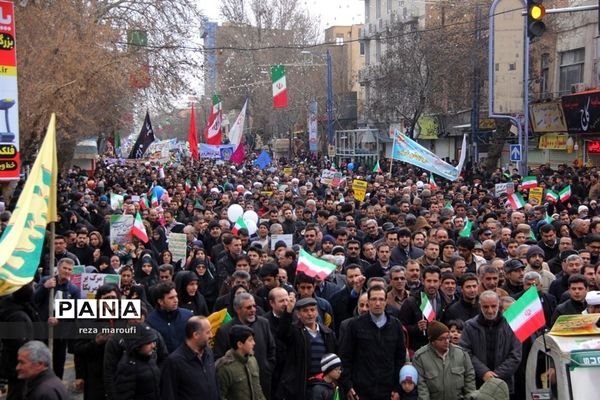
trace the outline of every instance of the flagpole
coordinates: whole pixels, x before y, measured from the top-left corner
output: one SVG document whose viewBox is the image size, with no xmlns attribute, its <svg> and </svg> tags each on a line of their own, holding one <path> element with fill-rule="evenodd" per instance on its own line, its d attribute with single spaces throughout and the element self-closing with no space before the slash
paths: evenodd
<svg viewBox="0 0 600 400">
<path fill-rule="evenodd" d="M 55 223 L 51 221 L 50 225 L 49 260 L 49 279 L 53 279 L 55 272 Z M 54 330 L 52 325 L 48 325 L 48 347 L 50 352 L 51 360 L 53 356 L 53 348 Z M 48 315 L 50 319 L 53 316 L 54 310 L 54 295 L 55 289 L 53 286 L 49 291 L 49 302 L 48 307 L 49 313 Z"/>
<path fill-rule="evenodd" d="M 392 152 L 390 160 L 389 179 L 392 179 L 393 164 L 394 158 L 394 152 L 396 144 L 396 131 L 394 131 L 393 138 Z"/>
</svg>

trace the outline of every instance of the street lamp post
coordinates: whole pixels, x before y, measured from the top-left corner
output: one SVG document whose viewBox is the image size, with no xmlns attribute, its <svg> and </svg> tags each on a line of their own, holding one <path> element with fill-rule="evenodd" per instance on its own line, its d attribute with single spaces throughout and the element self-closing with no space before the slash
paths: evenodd
<svg viewBox="0 0 600 400">
<path fill-rule="evenodd" d="M 333 145 L 334 141 L 333 116 L 333 71 L 332 64 L 331 53 L 328 48 L 326 53 L 327 71 L 327 113 L 328 123 L 327 127 L 328 141 L 328 145 Z"/>
</svg>

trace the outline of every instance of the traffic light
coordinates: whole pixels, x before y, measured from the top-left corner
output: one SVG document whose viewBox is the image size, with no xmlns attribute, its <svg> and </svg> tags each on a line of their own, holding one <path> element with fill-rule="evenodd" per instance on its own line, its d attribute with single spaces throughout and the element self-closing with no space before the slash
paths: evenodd
<svg viewBox="0 0 600 400">
<path fill-rule="evenodd" d="M 527 32 L 529 39 L 533 39 L 541 36 L 545 32 L 546 28 L 545 24 L 542 20 L 545 14 L 545 9 L 542 4 L 544 0 L 527 0 Z"/>
</svg>

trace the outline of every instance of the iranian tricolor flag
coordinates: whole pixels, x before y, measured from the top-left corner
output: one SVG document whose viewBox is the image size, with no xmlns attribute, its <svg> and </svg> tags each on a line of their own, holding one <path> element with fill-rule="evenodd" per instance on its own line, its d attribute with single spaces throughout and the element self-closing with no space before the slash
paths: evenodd
<svg viewBox="0 0 600 400">
<path fill-rule="evenodd" d="M 187 193 L 191 190 L 192 186 L 191 181 L 189 178 L 186 178 L 184 188 L 185 192 Z"/>
<path fill-rule="evenodd" d="M 272 87 L 273 99 L 273 108 L 287 108 L 288 106 L 287 83 L 286 85 L 285 67 L 280 64 L 271 66 Z"/>
<path fill-rule="evenodd" d="M 439 188 L 434 179 L 434 178 L 433 174 L 430 174 L 429 179 L 429 184 L 432 190 L 436 190 L 439 189 Z"/>
<path fill-rule="evenodd" d="M 212 104 L 211 113 L 206 127 L 204 132 L 205 142 L 211 145 L 220 145 L 222 141 L 222 131 L 221 127 L 222 121 L 222 103 L 220 98 L 218 95 L 214 95 L 212 99 Z"/>
<path fill-rule="evenodd" d="M 331 273 L 335 271 L 336 267 L 335 265 L 320 259 L 311 255 L 303 249 L 300 249 L 300 254 L 298 259 L 297 270 L 299 272 L 301 272 L 311 277 L 316 277 L 322 280 L 328 277 Z"/>
<path fill-rule="evenodd" d="M 565 202 L 568 201 L 571 196 L 571 187 L 572 186 L 568 185 L 559 192 L 559 197 L 561 202 Z"/>
<path fill-rule="evenodd" d="M 513 210 L 517 210 L 524 207 L 526 203 L 520 193 L 515 192 L 508 197 L 508 200 Z"/>
<path fill-rule="evenodd" d="M 145 226 L 144 226 L 140 213 L 138 212 L 135 217 L 134 223 L 131 229 L 131 234 L 139 239 L 144 243 L 147 243 L 149 239 L 148 238 Z"/>
<path fill-rule="evenodd" d="M 527 176 L 523 178 L 522 183 L 522 187 L 525 189 L 530 189 L 536 187 L 537 187 L 538 181 L 537 183 L 537 178 L 534 176 Z"/>
<path fill-rule="evenodd" d="M 381 173 L 382 171 L 382 169 L 381 169 L 379 161 L 378 160 L 374 167 L 372 172 L 377 173 Z"/>
<path fill-rule="evenodd" d="M 522 343 L 526 340 L 546 323 L 542 306 L 537 290 L 536 286 L 532 286 L 511 306 L 504 312 L 504 316 L 518 339 Z"/>
<path fill-rule="evenodd" d="M 435 319 L 436 315 L 436 314 L 428 297 L 424 292 L 421 292 L 421 302 L 420 309 L 423 315 L 423 318 L 430 322 L 431 321 Z"/>
<path fill-rule="evenodd" d="M 149 201 L 146 195 L 145 194 L 140 197 L 139 204 L 141 210 L 149 209 L 150 207 Z"/>
<path fill-rule="evenodd" d="M 232 233 L 233 235 L 237 235 L 239 231 L 243 228 L 247 229 L 247 226 L 241 215 L 236 221 L 232 229 Z"/>
<path fill-rule="evenodd" d="M 151 207 L 158 207 L 159 205 L 159 199 L 157 197 L 156 193 L 153 192 L 151 196 Z"/>
<path fill-rule="evenodd" d="M 545 197 L 546 200 L 549 201 L 553 202 L 557 202 L 559 198 L 559 195 L 555 192 L 551 190 L 547 190 Z"/>
</svg>

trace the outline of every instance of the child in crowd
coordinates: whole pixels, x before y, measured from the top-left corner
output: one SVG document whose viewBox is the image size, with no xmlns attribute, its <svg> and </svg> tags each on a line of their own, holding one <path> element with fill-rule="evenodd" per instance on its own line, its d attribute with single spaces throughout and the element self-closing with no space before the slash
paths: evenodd
<svg viewBox="0 0 600 400">
<path fill-rule="evenodd" d="M 341 359 L 335 354 L 331 353 L 323 356 L 321 360 L 321 369 L 322 373 L 310 378 L 309 381 L 309 388 L 310 400 L 331 400 L 341 398 L 341 394 L 339 394 L 339 387 L 337 386 L 337 382 L 341 375 Z"/>
<path fill-rule="evenodd" d="M 458 346 L 461 338 L 462 332 L 464 328 L 464 322 L 461 320 L 456 319 L 458 320 L 450 320 L 447 325 L 450 331 L 450 342 L 453 344 Z"/>
<path fill-rule="evenodd" d="M 401 368 L 400 373 L 400 382 L 402 390 L 399 396 L 400 400 L 418 400 L 418 392 L 417 388 L 418 380 L 418 373 L 414 366 L 407 364 Z"/>
</svg>

